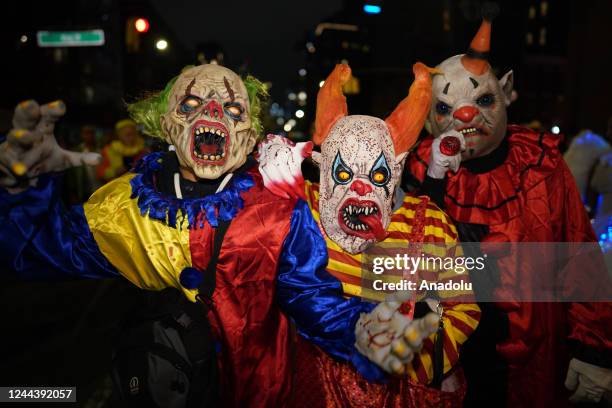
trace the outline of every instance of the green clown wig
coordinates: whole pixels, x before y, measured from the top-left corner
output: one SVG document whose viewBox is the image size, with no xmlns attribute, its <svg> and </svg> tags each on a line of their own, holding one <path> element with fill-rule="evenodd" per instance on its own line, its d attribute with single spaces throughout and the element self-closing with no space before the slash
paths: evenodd
<svg viewBox="0 0 612 408">
<path fill-rule="evenodd" d="M 142 99 L 128 105 L 127 108 L 131 118 L 137 123 L 143 127 L 143 132 L 150 136 L 164 139 L 160 119 L 162 115 L 166 113 L 168 106 L 168 99 L 172 88 L 178 77 L 178 76 L 170 80 L 162 91 L 147 96 Z M 260 117 L 263 105 L 268 95 L 267 89 L 266 85 L 249 74 L 243 81 L 248 94 L 250 109 L 251 128 L 255 130 L 258 138 L 262 136 L 263 126 Z M 191 68 L 191 65 L 183 70 Z"/>
</svg>

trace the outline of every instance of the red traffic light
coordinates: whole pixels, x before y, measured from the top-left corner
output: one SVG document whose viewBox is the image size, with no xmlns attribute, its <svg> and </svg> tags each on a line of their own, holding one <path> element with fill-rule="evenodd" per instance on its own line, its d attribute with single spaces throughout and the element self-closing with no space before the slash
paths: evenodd
<svg viewBox="0 0 612 408">
<path fill-rule="evenodd" d="M 149 29 L 149 23 L 147 19 L 143 18 L 139 18 L 135 20 L 134 25 L 137 32 L 142 33 L 146 33 Z"/>
</svg>

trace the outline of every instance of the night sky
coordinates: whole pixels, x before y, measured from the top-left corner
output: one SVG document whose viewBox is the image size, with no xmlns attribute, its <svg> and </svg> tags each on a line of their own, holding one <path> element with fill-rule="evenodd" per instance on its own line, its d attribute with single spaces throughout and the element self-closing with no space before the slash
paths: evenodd
<svg viewBox="0 0 612 408">
<path fill-rule="evenodd" d="M 306 31 L 311 30 L 322 20 L 342 8 L 342 0 L 319 0 L 297 1 L 274 0 L 260 1 L 202 1 L 152 0 L 153 5 L 172 28 L 186 47 L 191 48 L 202 42 L 217 42 L 221 44 L 230 60 L 230 65 L 248 61 L 250 73 L 265 81 L 274 80 L 275 92 L 287 86 L 290 79 L 294 78 L 303 60 L 297 47 L 299 41 L 304 38 Z"/>
</svg>

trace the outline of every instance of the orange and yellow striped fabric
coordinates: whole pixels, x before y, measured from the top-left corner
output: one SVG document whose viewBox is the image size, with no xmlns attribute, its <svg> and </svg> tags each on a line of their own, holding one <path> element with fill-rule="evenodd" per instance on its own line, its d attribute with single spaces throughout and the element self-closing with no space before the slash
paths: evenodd
<svg viewBox="0 0 612 408">
<path fill-rule="evenodd" d="M 457 242 L 457 231 L 447 215 L 425 197 L 406 195 L 400 208 L 393 213 L 390 224 L 387 230 L 389 234 L 383 243 L 403 244 L 413 243 L 416 238 L 424 244 L 452 244 Z M 306 182 L 305 190 L 307 200 L 314 218 L 317 222 L 326 241 L 329 257 L 327 270 L 342 282 L 345 296 L 359 296 L 366 300 L 378 302 L 384 300 L 384 293 L 362 287 L 362 254 L 350 254 L 345 251 L 326 235 L 320 223 L 318 184 Z M 467 339 L 476 327 L 480 318 L 480 311 L 476 303 L 460 303 L 447 298 L 441 301 L 444 311 L 444 373 L 449 372 L 458 361 L 460 347 Z M 430 383 L 433 377 L 433 366 L 434 334 L 425 340 L 421 352 L 415 356 L 408 368 L 408 373 L 412 380 L 425 384 Z M 430 271 L 419 271 L 419 274 L 436 274 L 436 282 L 442 282 L 450 276 L 456 276 L 456 272 Z M 431 245 L 431 251 L 442 251 L 445 245 Z M 427 280 L 432 282 L 432 277 L 428 275 Z M 461 293 L 453 292 L 454 295 L 465 295 Z M 413 235 L 418 229 L 419 233 Z"/>
</svg>

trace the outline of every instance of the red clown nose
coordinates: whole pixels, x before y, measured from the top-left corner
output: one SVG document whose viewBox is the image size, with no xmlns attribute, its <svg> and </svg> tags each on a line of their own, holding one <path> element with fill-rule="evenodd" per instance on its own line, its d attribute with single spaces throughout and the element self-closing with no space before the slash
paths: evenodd
<svg viewBox="0 0 612 408">
<path fill-rule="evenodd" d="M 373 191 L 372 187 L 359 180 L 357 180 L 352 183 L 350 190 L 356 192 L 358 195 L 363 196 Z"/>
<path fill-rule="evenodd" d="M 457 110 L 453 113 L 453 117 L 460 120 L 465 123 L 470 123 L 473 119 L 479 112 L 480 111 L 476 108 L 472 106 L 464 106 Z"/>
</svg>

